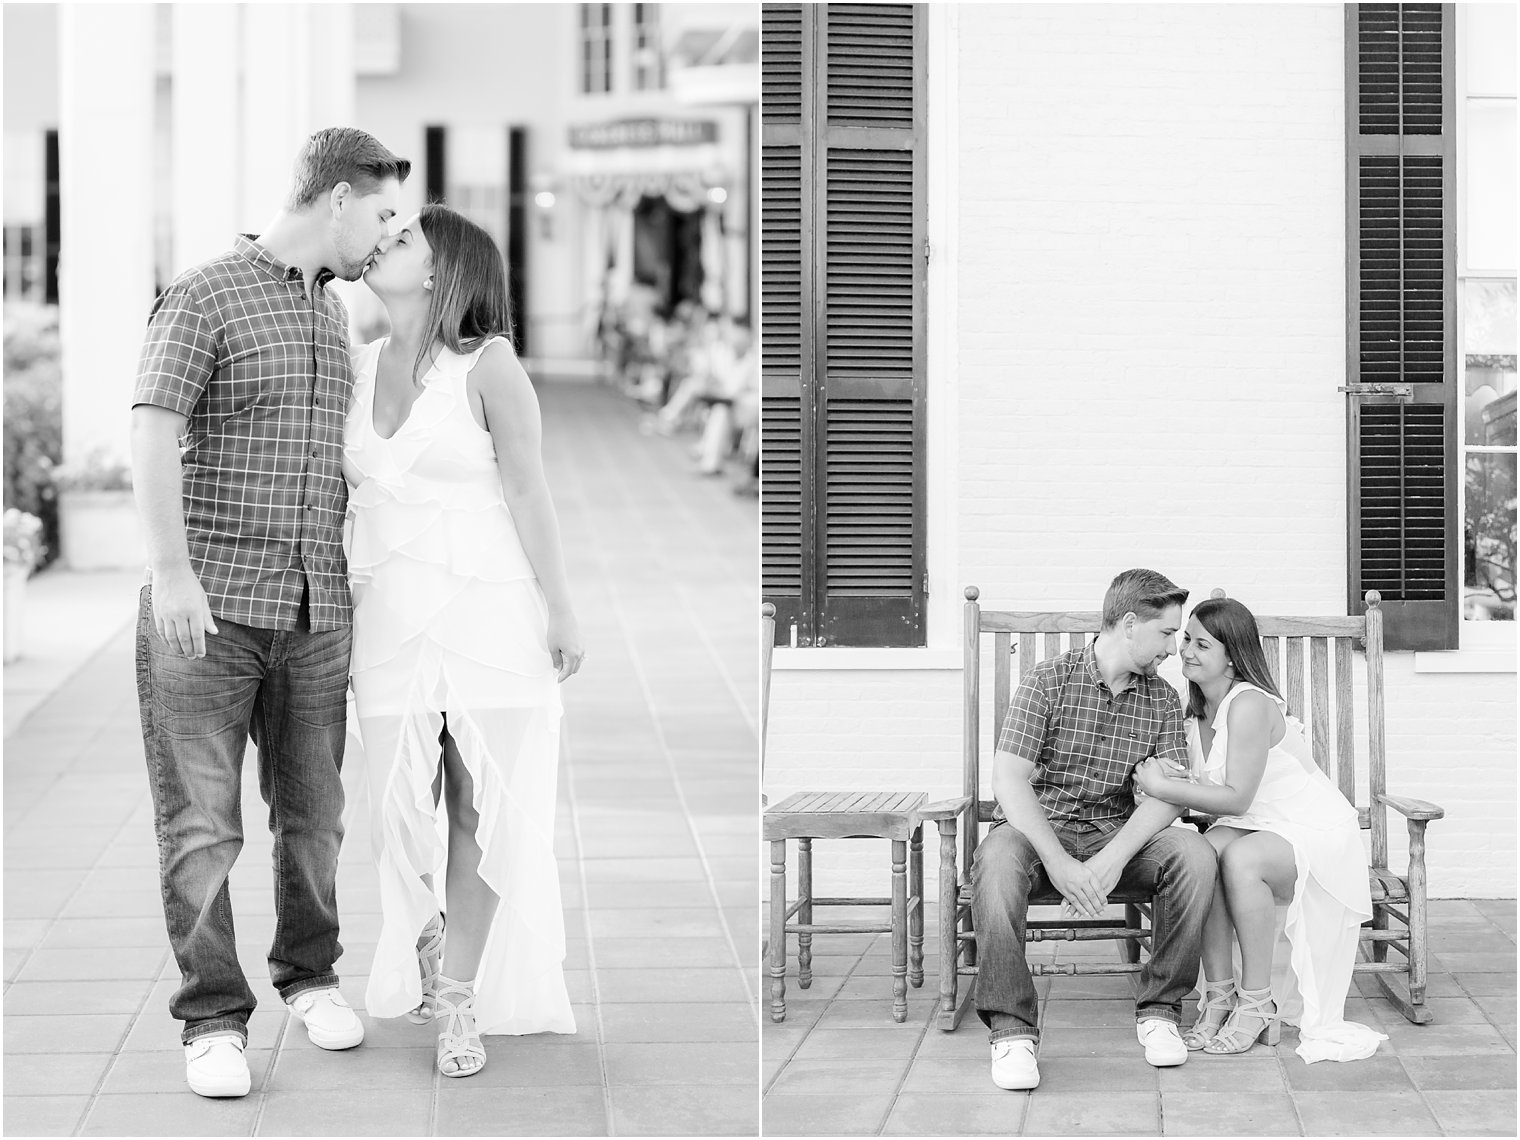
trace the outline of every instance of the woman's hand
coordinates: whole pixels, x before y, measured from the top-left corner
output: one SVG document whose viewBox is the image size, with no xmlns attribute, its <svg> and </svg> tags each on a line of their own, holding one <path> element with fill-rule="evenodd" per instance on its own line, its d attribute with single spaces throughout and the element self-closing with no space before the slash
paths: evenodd
<svg viewBox="0 0 1520 1140">
<path fill-rule="evenodd" d="M 548 623 L 548 645 L 552 659 L 557 671 L 557 680 L 561 682 L 576 673 L 582 665 L 585 655 L 578 624 L 573 614 L 566 612 L 556 614 L 551 611 Z"/>
<path fill-rule="evenodd" d="M 1134 785 L 1147 795 L 1164 800 L 1169 800 L 1167 792 L 1172 782 L 1173 774 L 1176 770 L 1165 764 L 1157 757 L 1151 756 L 1136 766 L 1134 770 Z"/>
</svg>

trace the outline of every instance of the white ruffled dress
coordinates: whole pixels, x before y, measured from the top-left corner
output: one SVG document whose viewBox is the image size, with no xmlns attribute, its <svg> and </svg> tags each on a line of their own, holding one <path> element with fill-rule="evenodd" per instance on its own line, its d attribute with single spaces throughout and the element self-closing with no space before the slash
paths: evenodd
<svg viewBox="0 0 1520 1140">
<path fill-rule="evenodd" d="M 354 696 L 348 756 L 363 765 L 384 918 L 365 995 L 369 1014 L 397 1017 L 422 1000 L 415 944 L 427 921 L 442 908 L 447 850 L 447 815 L 430 790 L 440 762 L 444 715 L 473 781 L 482 877 L 500 899 L 476 979 L 476 1015 L 481 1033 L 574 1033 L 575 1026 L 563 975 L 564 923 L 553 843 L 561 702 L 547 642 L 547 605 L 506 506 L 491 436 L 472 418 L 465 381 L 484 347 L 464 356 L 445 349 L 427 375 L 409 416 L 390 440 L 379 437 L 372 418 L 376 366 L 383 340 L 356 349 L 354 398 L 345 427 L 344 468 L 350 487 L 349 565 L 355 605 L 351 670 Z M 434 891 L 420 880 L 431 871 Z"/>
<path fill-rule="evenodd" d="M 1270 748 L 1260 785 L 1245 814 L 1218 818 L 1213 825 L 1279 834 L 1292 845 L 1296 864 L 1296 885 L 1282 924 L 1290 947 L 1287 969 L 1273 974 L 1274 999 L 1285 1023 L 1300 1025 L 1300 1043 L 1295 1051 L 1309 1064 L 1321 1060 L 1349 1061 L 1372 1056 L 1386 1036 L 1362 1024 L 1344 1020 L 1344 1004 L 1350 989 L 1361 924 L 1372 916 L 1367 858 L 1362 845 L 1357 811 L 1314 762 L 1303 724 L 1288 713 L 1286 703 L 1254 685 L 1240 682 L 1222 700 L 1213 721 L 1215 736 L 1205 757 L 1196 720 L 1189 720 L 1187 730 L 1193 770 L 1203 783 L 1223 784 L 1228 753 L 1228 708 L 1242 691 L 1260 692 L 1278 706 L 1286 722 L 1283 740 Z"/>
</svg>

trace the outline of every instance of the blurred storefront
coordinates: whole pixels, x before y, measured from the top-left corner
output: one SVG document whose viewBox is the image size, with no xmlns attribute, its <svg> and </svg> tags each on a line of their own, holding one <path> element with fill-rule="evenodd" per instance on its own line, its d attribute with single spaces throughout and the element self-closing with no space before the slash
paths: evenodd
<svg viewBox="0 0 1520 1140">
<path fill-rule="evenodd" d="M 758 90 L 758 11 L 752 4 L 261 4 L 15 5 L 4 5 L 5 300 L 58 304 L 63 345 L 65 454 L 103 449 L 125 456 L 127 390 L 151 297 L 181 270 L 226 249 L 235 231 L 259 231 L 283 202 L 293 156 L 306 135 L 322 126 L 348 122 L 370 131 L 415 165 L 402 196 L 403 213 L 442 198 L 491 231 L 508 262 L 521 351 L 544 377 L 595 369 L 597 321 L 605 302 L 636 280 L 652 286 L 671 302 L 686 298 L 746 318 L 757 293 L 755 140 Z M 380 307 L 362 286 L 344 288 L 360 340 L 382 331 Z"/>
</svg>

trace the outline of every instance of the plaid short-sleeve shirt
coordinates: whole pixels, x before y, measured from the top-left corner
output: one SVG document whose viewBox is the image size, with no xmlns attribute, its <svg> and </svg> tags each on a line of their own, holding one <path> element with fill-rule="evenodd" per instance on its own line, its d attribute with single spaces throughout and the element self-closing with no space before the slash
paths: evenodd
<svg viewBox="0 0 1520 1140">
<path fill-rule="evenodd" d="M 183 499 L 190 559 L 214 616 L 263 629 L 295 629 L 304 588 L 308 592 L 312 631 L 334 630 L 352 623 L 352 604 L 341 538 L 348 494 L 341 469 L 343 427 L 353 384 L 346 308 L 320 277 L 306 297 L 301 272 L 278 261 L 249 235 L 241 235 L 230 252 L 180 275 L 153 303 L 132 403 L 158 405 L 188 417 L 182 447 Z"/>
<path fill-rule="evenodd" d="M 1051 824 L 1090 824 L 1100 831 L 1116 830 L 1134 811 L 1133 767 L 1151 755 L 1186 765 L 1187 750 L 1181 701 L 1175 689 L 1160 677 L 1134 677 L 1131 686 L 1116 696 L 1098 674 L 1093 642 L 1035 665 L 1014 692 L 997 741 L 997 750 L 1016 755 L 1036 765 L 1030 781 Z"/>
</svg>

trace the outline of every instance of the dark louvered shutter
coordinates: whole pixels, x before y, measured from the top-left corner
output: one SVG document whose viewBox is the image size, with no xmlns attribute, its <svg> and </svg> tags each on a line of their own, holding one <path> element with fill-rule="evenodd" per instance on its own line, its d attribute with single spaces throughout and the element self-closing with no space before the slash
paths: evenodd
<svg viewBox="0 0 1520 1140">
<path fill-rule="evenodd" d="M 1350 517 L 1349 606 L 1358 613 L 1367 589 L 1383 595 L 1386 646 L 1392 649 L 1455 649 L 1460 618 L 1455 328 L 1453 6 L 1433 4 L 1361 4 L 1347 8 L 1348 200 L 1348 357 Z"/>
<path fill-rule="evenodd" d="M 811 252 L 804 240 L 812 209 L 804 194 L 804 122 L 811 126 L 812 106 L 805 105 L 803 76 L 812 69 L 811 16 L 798 4 L 768 4 L 762 7 L 762 277 L 761 288 L 762 410 L 761 439 L 762 595 L 776 606 L 777 637 L 787 643 L 796 627 L 800 644 L 815 624 L 816 598 L 809 566 L 814 543 L 812 468 L 802 460 L 814 450 L 811 417 L 803 414 L 804 351 L 811 369 L 811 345 L 804 343 L 802 314 L 811 304 Z"/>
<path fill-rule="evenodd" d="M 765 596 L 778 606 L 778 638 L 789 640 L 792 588 L 799 645 L 911 646 L 924 644 L 925 573 L 923 468 L 925 201 L 922 6 L 853 4 L 816 7 L 766 5 L 763 9 L 763 224 L 765 405 L 762 484 Z"/>
</svg>

